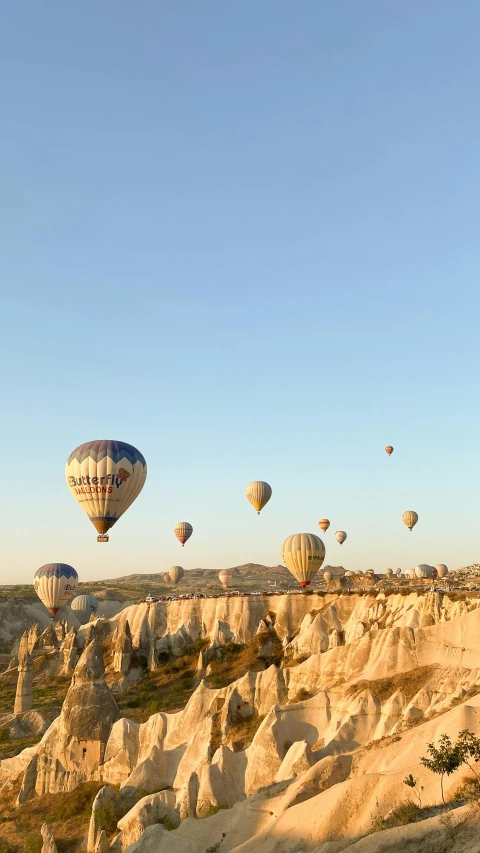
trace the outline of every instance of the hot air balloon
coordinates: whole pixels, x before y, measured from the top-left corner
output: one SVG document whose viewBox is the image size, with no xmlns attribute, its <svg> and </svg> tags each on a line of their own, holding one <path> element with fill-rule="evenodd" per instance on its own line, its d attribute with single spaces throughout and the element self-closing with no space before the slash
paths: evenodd
<svg viewBox="0 0 480 853">
<path fill-rule="evenodd" d="M 75 597 L 71 602 L 71 609 L 80 623 L 85 624 L 89 622 L 91 615 L 96 613 L 98 609 L 98 600 L 93 595 L 87 594 L 82 594 Z"/>
<path fill-rule="evenodd" d="M 177 538 L 181 543 L 183 547 L 186 542 L 191 536 L 193 532 L 193 526 L 187 522 L 180 522 L 175 525 L 174 529 L 174 533 Z"/>
<path fill-rule="evenodd" d="M 416 577 L 420 579 L 431 578 L 433 571 L 433 567 L 427 564 L 421 564 L 416 567 L 414 571 Z"/>
<path fill-rule="evenodd" d="M 323 575 L 325 582 L 329 583 L 332 580 L 333 576 L 331 572 L 329 571 L 325 571 Z"/>
<path fill-rule="evenodd" d="M 391 456 L 394 450 L 393 446 L 388 445 L 388 446 L 385 447 L 385 452 L 389 455 L 387 456 Z"/>
<path fill-rule="evenodd" d="M 145 483 L 147 471 L 146 461 L 141 453 L 133 446 L 124 442 L 109 440 L 99 440 L 88 442 L 77 447 L 71 454 L 66 463 L 65 474 L 71 493 L 94 525 L 99 535 L 96 540 L 102 542 L 108 541 L 107 533 L 138 496 Z"/>
<path fill-rule="evenodd" d="M 232 571 L 230 571 L 225 569 L 220 571 L 218 576 L 223 589 L 227 589 L 230 585 L 231 580 L 232 576 Z"/>
<path fill-rule="evenodd" d="M 260 512 L 270 499 L 272 494 L 272 490 L 270 485 L 263 481 L 253 481 L 246 487 L 246 496 L 252 506 L 256 509 L 258 514 L 260 514 Z"/>
<path fill-rule="evenodd" d="M 347 570 L 345 573 L 345 577 L 351 577 L 355 576 L 355 572 L 352 570 Z"/>
<path fill-rule="evenodd" d="M 51 563 L 40 567 L 36 572 L 34 578 L 34 586 L 36 593 L 51 615 L 52 619 L 54 619 L 60 608 L 65 604 L 73 597 L 78 579 L 78 575 L 74 568 L 67 564 L 61 563 Z"/>
<path fill-rule="evenodd" d="M 338 542 L 342 545 L 345 540 L 346 540 L 347 536 L 346 532 L 342 531 L 337 531 L 335 535 L 336 538 Z"/>
<path fill-rule="evenodd" d="M 389 578 L 391 578 L 393 575 L 393 571 L 391 568 L 387 568 L 385 571 L 385 576 Z"/>
<path fill-rule="evenodd" d="M 184 569 L 180 566 L 174 566 L 169 569 L 168 574 L 172 582 L 175 584 L 179 583 L 185 574 Z"/>
<path fill-rule="evenodd" d="M 330 521 L 328 519 L 324 518 L 318 522 L 318 523 L 323 532 L 327 531 L 330 525 Z"/>
<path fill-rule="evenodd" d="M 402 516 L 403 523 L 409 528 L 410 532 L 416 524 L 418 520 L 418 514 L 414 511 L 405 511 Z"/>
<path fill-rule="evenodd" d="M 438 564 L 436 567 L 437 574 L 438 578 L 443 578 L 447 576 L 448 574 L 448 569 L 446 565 L 444 564 Z"/>
<path fill-rule="evenodd" d="M 304 588 L 309 585 L 312 579 L 323 563 L 325 556 L 325 546 L 321 539 L 316 535 L 307 533 L 300 533 L 289 536 L 282 545 L 282 558 L 288 569 L 300 584 Z"/>
<path fill-rule="evenodd" d="M 398 568 L 395 573 L 396 576 L 399 577 L 400 577 L 402 572 L 401 573 L 401 568 Z"/>
</svg>

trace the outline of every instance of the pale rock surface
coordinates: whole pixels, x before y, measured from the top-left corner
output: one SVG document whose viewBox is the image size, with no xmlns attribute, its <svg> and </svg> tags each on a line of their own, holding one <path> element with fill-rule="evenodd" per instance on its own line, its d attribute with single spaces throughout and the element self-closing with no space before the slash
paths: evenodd
<svg viewBox="0 0 480 853">
<path fill-rule="evenodd" d="M 41 853 L 58 853 L 56 845 L 52 834 L 47 824 L 44 823 L 41 828 L 41 833 L 43 841 L 43 844 Z"/>
<path fill-rule="evenodd" d="M 32 708 L 33 694 L 33 663 L 31 655 L 28 649 L 28 635 L 26 632 L 22 637 L 19 652 L 18 675 L 16 694 L 14 708 L 14 714 L 20 714 L 23 712 L 28 711 Z"/>
<path fill-rule="evenodd" d="M 170 791 L 163 791 L 158 793 L 145 796 L 117 823 L 120 834 L 116 839 L 114 845 L 111 849 L 120 853 L 140 838 L 148 826 L 161 824 L 164 820 L 170 829 L 178 827 L 180 823 L 180 818 L 175 808 L 175 797 Z"/>
</svg>

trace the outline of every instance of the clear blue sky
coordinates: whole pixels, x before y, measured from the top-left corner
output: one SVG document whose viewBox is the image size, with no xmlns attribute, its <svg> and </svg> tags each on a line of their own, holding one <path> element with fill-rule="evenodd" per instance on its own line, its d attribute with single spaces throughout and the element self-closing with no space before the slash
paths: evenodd
<svg viewBox="0 0 480 853">
<path fill-rule="evenodd" d="M 326 540 L 328 564 L 377 569 L 443 561 L 454 567 L 480 559 L 479 516 L 479 162 L 480 4 L 441 0 L 285 1 L 111 0 L 16 2 L 3 4 L 0 14 L 1 144 L 0 272 L 2 285 L 1 368 L 1 582 L 28 581 L 37 566 L 55 560 L 72 563 L 84 579 L 166 569 L 171 565 L 221 567 L 249 561 L 277 564 L 284 537 L 296 531 L 318 532 L 317 519 L 326 515 L 333 523 Z M 76 445 L 95 438 L 115 438 L 135 444 L 146 457 L 150 471 L 142 494 L 114 529 L 109 546 L 98 546 L 92 526 L 68 493 L 62 468 Z M 268 479 L 274 495 L 260 519 L 244 498 L 244 488 L 251 479 Z M 182 552 L 171 531 L 178 520 L 191 521 L 195 534 Z M 416 509 L 421 519 L 411 535 L 400 520 L 404 509 Z M 332 537 L 336 528 L 349 532 L 342 549 Z M 388 442 L 397 448 L 389 460 L 383 450 Z"/>
</svg>

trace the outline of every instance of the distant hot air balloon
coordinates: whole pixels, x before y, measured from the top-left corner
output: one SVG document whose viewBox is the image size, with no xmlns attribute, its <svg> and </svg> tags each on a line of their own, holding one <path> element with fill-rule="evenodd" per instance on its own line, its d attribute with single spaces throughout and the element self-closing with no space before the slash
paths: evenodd
<svg viewBox="0 0 480 853">
<path fill-rule="evenodd" d="M 385 452 L 389 455 L 387 456 L 391 456 L 394 451 L 394 447 L 389 445 L 385 447 Z"/>
<path fill-rule="evenodd" d="M 355 576 L 355 572 L 351 570 L 347 570 L 345 573 L 345 577 L 351 577 Z"/>
<path fill-rule="evenodd" d="M 387 568 L 385 571 L 385 576 L 389 578 L 391 578 L 393 575 L 393 571 L 391 568 Z"/>
<path fill-rule="evenodd" d="M 185 573 L 183 568 L 180 566 L 174 566 L 169 569 L 168 574 L 172 582 L 175 584 L 179 583 L 182 579 Z"/>
<path fill-rule="evenodd" d="M 420 579 L 431 578 L 433 573 L 433 567 L 427 564 L 419 564 L 414 570 L 416 577 Z"/>
<path fill-rule="evenodd" d="M 109 440 L 99 440 L 88 442 L 79 446 L 72 452 L 67 461 L 65 471 L 67 483 L 73 496 L 90 519 L 99 534 L 97 541 L 108 541 L 107 533 L 138 496 L 145 483 L 147 471 L 146 461 L 141 453 L 133 446 L 124 442 Z"/>
<path fill-rule="evenodd" d="M 193 526 L 187 522 L 180 522 L 175 525 L 174 529 L 174 533 L 177 538 L 181 543 L 183 547 L 186 542 L 191 536 L 193 532 Z"/>
<path fill-rule="evenodd" d="M 272 490 L 270 485 L 263 481 L 253 481 L 246 487 L 246 496 L 252 506 L 256 509 L 258 514 L 260 514 L 260 512 L 270 499 L 272 494 Z"/>
<path fill-rule="evenodd" d="M 220 571 L 218 576 L 223 589 L 227 589 L 230 585 L 232 576 L 232 571 L 225 569 Z"/>
<path fill-rule="evenodd" d="M 436 569 L 438 578 L 443 578 L 447 576 L 448 574 L 448 569 L 446 565 L 444 564 L 439 564 L 435 567 Z"/>
<path fill-rule="evenodd" d="M 409 528 L 410 532 L 416 524 L 418 520 L 418 514 L 414 511 L 405 511 L 402 516 L 403 523 Z"/>
<path fill-rule="evenodd" d="M 338 542 L 342 545 L 345 540 L 346 540 L 347 536 L 346 532 L 344 531 L 337 531 L 335 535 L 336 538 Z"/>
<path fill-rule="evenodd" d="M 329 583 L 332 580 L 333 576 L 331 572 L 329 571 L 325 571 L 323 575 L 325 582 Z"/>
<path fill-rule="evenodd" d="M 328 519 L 324 518 L 318 522 L 318 523 L 323 532 L 327 531 L 330 525 L 330 521 Z"/>
<path fill-rule="evenodd" d="M 80 623 L 85 624 L 89 622 L 91 615 L 96 613 L 98 609 L 98 600 L 93 595 L 87 594 L 82 594 L 75 597 L 71 602 L 71 609 Z"/>
<path fill-rule="evenodd" d="M 34 578 L 34 587 L 35 591 L 42 602 L 48 610 L 53 619 L 61 607 L 65 604 L 73 597 L 78 579 L 78 575 L 74 568 L 67 564 L 61 563 L 51 563 L 40 567 L 36 572 Z"/>
<path fill-rule="evenodd" d="M 395 573 L 396 576 L 399 577 L 400 577 L 402 573 L 401 568 L 398 568 Z"/>
<path fill-rule="evenodd" d="M 282 545 L 282 558 L 288 569 L 300 584 L 304 588 L 309 585 L 312 579 L 323 563 L 325 556 L 325 546 L 321 539 L 316 535 L 307 533 L 300 533 L 289 536 Z"/>
</svg>

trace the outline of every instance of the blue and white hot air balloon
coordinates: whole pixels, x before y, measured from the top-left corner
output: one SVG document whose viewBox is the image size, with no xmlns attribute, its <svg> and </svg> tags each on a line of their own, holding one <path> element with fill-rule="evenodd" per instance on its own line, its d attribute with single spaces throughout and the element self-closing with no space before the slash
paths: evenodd
<svg viewBox="0 0 480 853">
<path fill-rule="evenodd" d="M 97 440 L 80 445 L 71 454 L 66 462 L 65 474 L 71 493 L 94 525 L 99 535 L 96 541 L 108 541 L 107 531 L 113 526 L 138 496 L 144 485 L 147 473 L 147 466 L 143 455 L 133 446 L 124 442 L 109 440 Z"/>
<path fill-rule="evenodd" d="M 49 612 L 53 620 L 61 607 L 65 604 L 73 597 L 78 581 L 78 575 L 75 569 L 70 565 L 63 563 L 51 563 L 40 567 L 36 572 L 34 578 L 34 588 L 38 596 Z"/>
</svg>

